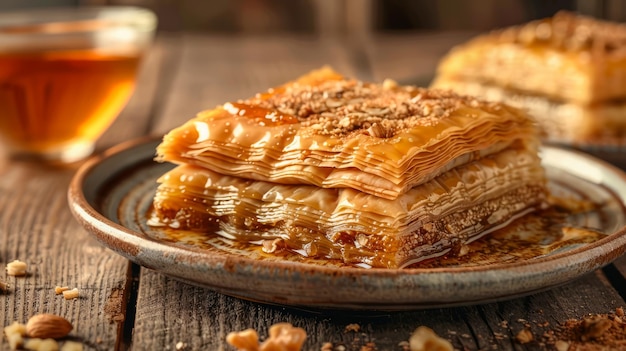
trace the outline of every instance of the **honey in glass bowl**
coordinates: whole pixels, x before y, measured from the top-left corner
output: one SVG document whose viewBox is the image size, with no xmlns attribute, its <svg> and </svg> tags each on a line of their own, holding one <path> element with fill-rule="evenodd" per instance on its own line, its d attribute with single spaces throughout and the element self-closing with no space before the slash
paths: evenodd
<svg viewBox="0 0 626 351">
<path fill-rule="evenodd" d="M 0 135 L 13 155 L 63 163 L 77 161 L 91 154 L 98 138 L 112 123 L 126 104 L 133 92 L 140 59 L 145 52 L 153 36 L 156 20 L 152 13 L 143 9 L 128 7 L 112 7 L 90 8 L 74 8 L 0 15 Z"/>
</svg>

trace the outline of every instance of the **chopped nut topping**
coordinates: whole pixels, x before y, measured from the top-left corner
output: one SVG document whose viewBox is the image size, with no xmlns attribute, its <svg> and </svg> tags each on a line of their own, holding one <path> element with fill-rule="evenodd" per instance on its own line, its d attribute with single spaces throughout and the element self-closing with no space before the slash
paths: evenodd
<svg viewBox="0 0 626 351">
<path fill-rule="evenodd" d="M 6 268 L 7 272 L 8 275 L 13 276 L 22 276 L 26 275 L 27 271 L 27 264 L 24 262 L 17 260 L 15 260 L 7 264 Z"/>
<path fill-rule="evenodd" d="M 626 56 L 626 25 L 620 24 L 580 15 L 566 11 L 559 11 L 554 17 L 529 22 L 519 26 L 508 28 L 493 32 L 501 41 L 510 42 L 517 42 L 525 45 L 546 44 L 572 51 L 578 51 L 587 50 L 596 55 L 617 56 L 622 57 Z"/>
<path fill-rule="evenodd" d="M 345 79 L 347 80 L 328 81 L 316 86 L 296 84 L 269 96 L 263 94 L 251 99 L 238 102 L 244 104 L 259 107 L 295 117 L 302 125 L 307 133 L 339 137 L 346 136 L 353 133 L 368 135 L 379 138 L 390 138 L 412 127 L 435 125 L 455 111 L 464 107 L 471 108 L 480 108 L 490 112 L 500 109 L 499 104 L 479 101 L 474 98 L 457 95 L 451 92 L 407 86 L 398 86 L 391 83 L 375 84 Z"/>
</svg>

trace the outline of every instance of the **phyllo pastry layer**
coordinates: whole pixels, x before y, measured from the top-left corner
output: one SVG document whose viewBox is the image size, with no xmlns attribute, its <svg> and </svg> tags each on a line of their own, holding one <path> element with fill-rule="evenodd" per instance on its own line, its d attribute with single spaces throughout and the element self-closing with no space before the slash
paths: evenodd
<svg viewBox="0 0 626 351">
<path fill-rule="evenodd" d="M 472 95 L 494 101 L 500 101 L 519 108 L 527 109 L 540 125 L 546 140 L 557 142 L 602 144 L 626 141 L 626 119 L 616 117 L 626 111 L 626 25 L 596 19 L 563 11 L 551 17 L 483 34 L 454 48 L 440 61 L 432 87 L 450 89 L 462 94 Z"/>
<path fill-rule="evenodd" d="M 154 216 L 151 223 L 223 236 L 228 240 L 262 246 L 267 253 L 288 250 L 309 257 L 343 260 L 346 264 L 397 268 L 449 253 L 459 252 L 464 245 L 543 205 L 546 197 L 546 180 L 537 152 L 539 142 L 534 124 L 522 111 L 495 103 L 489 103 L 447 92 L 398 85 L 394 83 L 374 84 L 344 78 L 329 69 L 322 69 L 250 99 L 226 104 L 205 112 L 167 134 L 157 150 L 157 160 L 179 164 L 160 178 L 154 201 Z"/>
<path fill-rule="evenodd" d="M 226 104 L 204 112 L 166 135 L 157 150 L 159 160 L 182 164 L 194 164 L 226 175 L 285 184 L 309 184 L 324 188 L 349 188 L 390 199 L 455 167 L 504 149 L 516 142 L 535 143 L 535 127 L 523 112 L 503 105 L 488 103 L 446 92 L 392 84 L 372 84 L 344 78 L 328 69 L 322 69 L 254 98 Z"/>
<path fill-rule="evenodd" d="M 181 165 L 159 178 L 160 185 L 154 201 L 158 221 L 172 227 L 219 234 L 229 239 L 263 246 L 264 251 L 273 252 L 278 249 L 289 249 L 310 257 L 338 259 L 350 264 L 364 264 L 369 266 L 396 268 L 458 250 L 465 244 L 541 206 L 544 194 L 544 175 L 536 153 L 522 149 L 508 149 L 448 171 L 425 183 L 415 187 L 393 200 L 385 199 L 349 188 L 324 189 L 310 185 L 286 185 L 222 175 L 199 166 Z"/>
</svg>

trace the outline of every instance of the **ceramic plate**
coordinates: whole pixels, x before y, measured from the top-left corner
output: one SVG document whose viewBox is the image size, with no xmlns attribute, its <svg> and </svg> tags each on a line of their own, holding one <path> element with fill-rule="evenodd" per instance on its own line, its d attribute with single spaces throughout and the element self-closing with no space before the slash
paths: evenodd
<svg viewBox="0 0 626 351">
<path fill-rule="evenodd" d="M 267 303 L 306 307 L 374 310 L 397 310 L 479 303 L 507 299 L 532 293 L 562 284 L 608 264 L 626 250 L 626 238 L 624 206 L 626 202 L 626 176 L 616 168 L 584 154 L 552 147 L 544 147 L 542 155 L 553 191 L 566 197 L 583 197 L 601 205 L 583 216 L 583 225 L 598 227 L 610 234 L 584 244 L 566 245 L 550 253 L 530 258 L 486 264 L 449 266 L 432 268 L 386 269 L 368 269 L 294 260 L 262 257 L 257 253 L 229 248 L 201 236 L 178 239 L 145 225 L 158 178 L 173 165 L 156 163 L 153 159 L 158 140 L 143 140 L 116 147 L 85 163 L 74 177 L 68 193 L 71 210 L 80 223 L 105 246 L 136 263 L 180 280 L 240 298 Z"/>
</svg>

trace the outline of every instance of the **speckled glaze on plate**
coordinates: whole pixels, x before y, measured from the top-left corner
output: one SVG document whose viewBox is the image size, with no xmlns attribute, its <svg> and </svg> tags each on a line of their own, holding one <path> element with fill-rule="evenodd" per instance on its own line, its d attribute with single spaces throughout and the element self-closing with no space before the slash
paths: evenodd
<svg viewBox="0 0 626 351">
<path fill-rule="evenodd" d="M 400 310 L 489 302 L 526 295 L 562 284 L 608 264 L 626 251 L 626 237 L 624 205 L 626 201 L 626 177 L 620 170 L 585 154 L 552 147 L 543 147 L 542 156 L 553 188 L 562 193 L 578 194 L 605 204 L 592 216 L 611 234 L 589 244 L 569 246 L 547 255 L 511 263 L 435 268 L 385 269 L 369 269 L 297 262 L 281 259 L 259 259 L 240 251 L 220 249 L 208 250 L 203 246 L 163 239 L 157 229 L 146 226 L 146 215 L 150 208 L 158 177 L 173 166 L 154 162 L 155 148 L 160 140 L 140 140 L 116 147 L 90 160 L 79 169 L 70 186 L 68 194 L 70 208 L 79 222 L 105 246 L 136 263 L 180 280 L 244 299 L 267 303 L 321 309 Z"/>
</svg>

